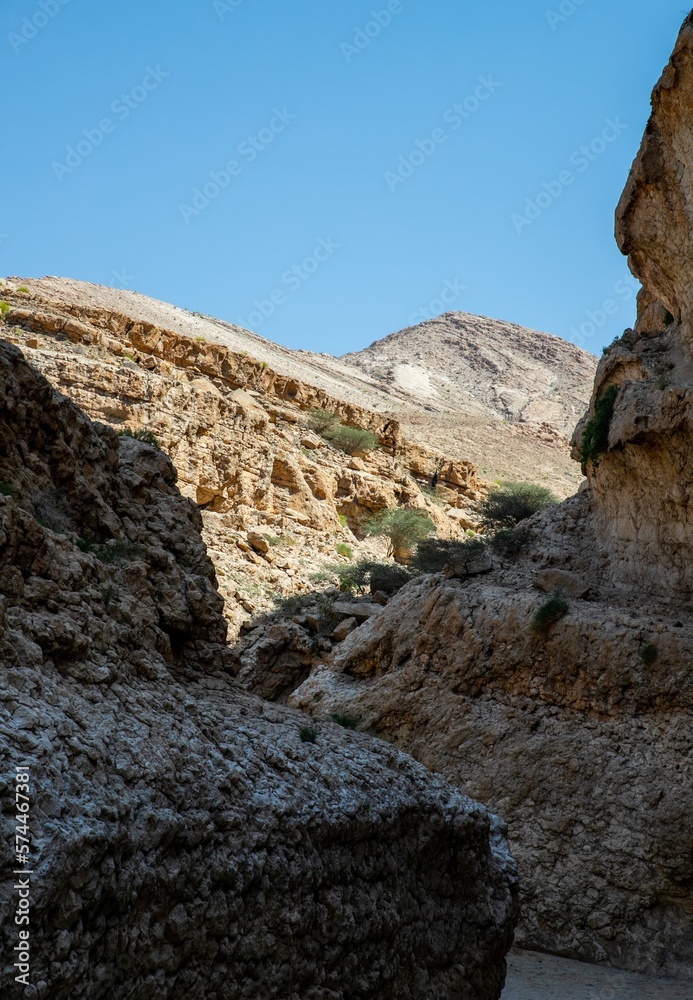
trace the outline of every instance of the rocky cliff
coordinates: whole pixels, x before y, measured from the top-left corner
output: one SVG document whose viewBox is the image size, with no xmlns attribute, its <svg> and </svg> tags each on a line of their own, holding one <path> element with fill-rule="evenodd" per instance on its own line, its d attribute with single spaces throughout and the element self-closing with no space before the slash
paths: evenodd
<svg viewBox="0 0 693 1000">
<path fill-rule="evenodd" d="M 474 508 L 484 486 L 471 462 L 453 461 L 431 449 L 405 440 L 397 421 L 330 396 L 327 392 L 272 369 L 266 362 L 199 336 L 196 317 L 157 303 L 144 308 L 136 298 L 107 289 L 59 279 L 7 281 L 0 292 L 4 302 L 4 335 L 22 347 L 32 364 L 93 417 L 121 430 L 147 430 L 176 464 L 180 489 L 201 507 L 204 537 L 215 565 L 232 635 L 248 616 L 271 609 L 276 598 L 313 589 L 312 574 L 341 560 L 335 547 L 341 543 L 361 555 L 379 555 L 378 546 L 363 540 L 358 526 L 383 509 L 402 504 L 426 511 L 443 537 L 459 535 L 476 523 Z M 335 412 L 345 423 L 374 433 L 379 448 L 350 456 L 310 429 L 312 410 Z M 434 478 L 438 483 L 435 498 L 429 489 Z M 168 321 L 174 329 L 155 324 L 156 319 Z"/>
<path fill-rule="evenodd" d="M 693 182 L 693 14 L 686 19 L 670 63 L 654 92 L 652 116 L 617 213 L 617 238 L 642 283 L 637 324 L 610 348 L 598 366 L 590 409 L 574 435 L 573 449 L 589 480 L 578 496 L 531 519 L 523 551 L 490 554 L 492 568 L 484 578 L 453 574 L 408 584 L 396 599 L 348 637 L 331 662 L 318 667 L 291 700 L 312 713 L 346 712 L 504 813 L 521 871 L 521 944 L 647 972 L 693 979 L 693 776 L 691 660 L 693 655 L 691 494 L 693 490 L 692 439 L 693 333 L 690 297 L 691 209 Z"/>
<path fill-rule="evenodd" d="M 305 717 L 243 694 L 233 681 L 222 603 L 200 535 L 198 507 L 177 490 L 173 465 L 160 450 L 92 422 L 25 362 L 17 348 L 0 343 L 0 788 L 2 795 L 0 851 L 0 991 L 4 997 L 85 998 L 170 997 L 274 999 L 499 997 L 515 913 L 514 872 L 498 820 L 394 749 L 329 722 L 311 729 Z M 24 912 L 24 879 L 30 882 L 29 988 L 15 978 L 23 973 L 15 913 Z M 24 875 L 16 833 L 19 811 L 30 832 L 29 874 Z M 29 774 L 28 814 L 15 804 L 17 767 Z"/>
<path fill-rule="evenodd" d="M 684 24 L 671 60 L 653 93 L 651 118 L 617 211 L 616 236 L 632 270 L 644 285 L 637 326 L 612 346 L 600 363 L 588 418 L 599 433 L 588 456 L 584 456 L 599 541 L 611 557 L 608 572 L 614 583 L 664 595 L 690 596 L 693 591 L 693 542 L 690 507 L 693 478 L 692 450 L 693 436 L 693 315 L 691 297 L 691 255 L 693 164 L 693 15 Z M 573 444 L 579 452 L 586 422 L 582 422 Z"/>
</svg>

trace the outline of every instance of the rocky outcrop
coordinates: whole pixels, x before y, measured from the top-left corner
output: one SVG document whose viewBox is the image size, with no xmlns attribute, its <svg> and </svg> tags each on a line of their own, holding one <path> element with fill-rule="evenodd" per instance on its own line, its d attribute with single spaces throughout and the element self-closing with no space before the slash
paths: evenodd
<svg viewBox="0 0 693 1000">
<path fill-rule="evenodd" d="M 691 249 L 693 166 L 693 18 L 691 14 L 685 21 L 671 59 L 653 93 L 651 118 L 617 211 L 616 233 L 620 248 L 628 257 L 630 268 L 643 284 L 637 327 L 611 346 L 599 365 L 587 423 L 583 420 L 574 437 L 575 453 L 583 458 L 591 489 L 598 540 L 611 557 L 608 573 L 614 583 L 663 595 L 690 596 L 693 591 L 693 538 L 691 534 L 690 497 L 693 486 L 692 446 L 693 442 L 693 301 L 691 297 Z M 598 434 L 585 455 L 585 428 Z"/>
<path fill-rule="evenodd" d="M 693 976 L 692 846 L 688 819 L 693 811 L 693 763 L 690 734 L 693 717 L 693 684 L 689 667 L 693 653 L 693 619 L 688 609 L 680 609 L 674 622 L 667 607 L 620 603 L 603 583 L 585 494 L 534 520 L 532 546 L 517 563 L 494 557 L 494 571 L 481 580 L 428 577 L 407 585 L 388 605 L 344 640 L 331 662 L 317 666 L 288 702 L 320 718 L 339 713 L 358 721 L 359 728 L 380 734 L 508 818 L 510 844 L 520 870 L 521 915 L 517 944 L 660 975 Z M 568 612 L 544 632 L 533 629 L 534 616 L 551 598 L 543 588 L 565 592 Z"/>
<path fill-rule="evenodd" d="M 175 487 L 175 470 L 162 451 L 93 423 L 25 363 L 16 347 L 0 346 L 0 816 L 0 991 L 3 997 L 86 998 L 268 998 L 498 998 L 515 915 L 514 872 L 498 819 L 392 748 L 328 722 L 312 728 L 306 717 L 241 693 L 233 678 L 234 662 L 224 642 L 226 627 L 212 567 L 201 540 L 199 509 Z M 29 772 L 29 873 L 25 876 L 15 840 L 17 766 Z M 16 916 L 23 879 L 30 881 L 29 972 L 24 989 Z"/>
<path fill-rule="evenodd" d="M 176 464 L 181 491 L 201 505 L 205 540 L 215 565 L 232 635 L 249 615 L 270 610 L 277 596 L 314 588 L 309 576 L 340 559 L 335 546 L 345 544 L 358 555 L 377 556 L 377 547 L 361 538 L 360 526 L 381 509 L 402 504 L 421 508 L 432 518 L 443 536 L 459 535 L 476 523 L 474 508 L 484 486 L 470 462 L 456 462 L 404 439 L 396 421 L 331 397 L 327 393 L 276 371 L 250 355 L 121 312 L 131 300 L 110 290 L 88 285 L 89 301 L 80 300 L 81 283 L 29 280 L 24 284 L 7 282 L 1 292 L 6 303 L 4 333 L 22 347 L 33 364 L 92 417 L 119 429 L 147 429 Z M 312 410 L 329 410 L 351 426 L 374 432 L 381 447 L 365 454 L 347 455 L 309 428 Z M 249 530 L 273 539 L 262 552 L 246 543 Z M 195 317 L 179 311 L 185 321 L 177 325 L 196 333 Z M 436 498 L 424 491 L 436 477 Z"/>
<path fill-rule="evenodd" d="M 598 367 L 590 409 L 576 430 L 572 444 L 589 480 L 579 495 L 529 521 L 532 538 L 515 558 L 494 556 L 494 570 L 481 580 L 434 577 L 407 585 L 386 607 L 343 641 L 331 662 L 316 667 L 289 702 L 315 714 L 347 712 L 505 815 L 522 876 L 520 944 L 655 974 L 693 978 L 693 858 L 690 817 L 693 813 L 693 691 L 690 666 L 693 655 L 693 538 L 690 509 L 693 492 L 693 321 L 691 295 L 693 152 L 693 14 L 685 22 L 671 62 L 654 92 L 652 117 L 617 214 L 617 236 L 635 274 L 643 280 L 637 325 L 607 350 Z"/>
</svg>

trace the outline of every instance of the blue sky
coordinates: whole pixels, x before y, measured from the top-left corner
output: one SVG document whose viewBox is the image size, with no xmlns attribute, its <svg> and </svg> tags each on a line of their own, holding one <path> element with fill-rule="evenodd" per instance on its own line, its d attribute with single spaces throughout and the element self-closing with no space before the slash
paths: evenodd
<svg viewBox="0 0 693 1000">
<path fill-rule="evenodd" d="M 613 213 L 647 120 L 651 90 L 666 63 L 687 8 L 670 0 L 490 0 L 482 5 L 455 0 L 190 0 L 186 4 L 141 0 L 4 0 L 0 14 L 4 107 L 3 196 L 0 212 L 0 273 L 27 276 L 58 274 L 131 289 L 242 324 L 288 346 L 341 354 L 440 311 L 456 309 L 507 319 L 579 342 L 595 353 L 633 321 L 635 283 L 613 241 Z"/>
</svg>

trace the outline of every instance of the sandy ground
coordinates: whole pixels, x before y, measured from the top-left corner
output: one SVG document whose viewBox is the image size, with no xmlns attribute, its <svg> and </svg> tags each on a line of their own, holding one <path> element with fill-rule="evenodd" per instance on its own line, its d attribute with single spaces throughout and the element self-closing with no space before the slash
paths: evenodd
<svg viewBox="0 0 693 1000">
<path fill-rule="evenodd" d="M 509 957 L 507 982 L 501 1000 L 693 1000 L 693 982 L 686 982 L 661 979 L 652 979 L 634 974 L 531 952 L 515 952 Z"/>
</svg>

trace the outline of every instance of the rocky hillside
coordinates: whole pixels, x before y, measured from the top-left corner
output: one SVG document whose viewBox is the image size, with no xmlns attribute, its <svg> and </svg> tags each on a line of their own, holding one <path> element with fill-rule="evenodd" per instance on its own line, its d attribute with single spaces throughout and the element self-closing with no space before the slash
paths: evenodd
<svg viewBox="0 0 693 1000">
<path fill-rule="evenodd" d="M 658 975 L 693 979 L 693 856 L 690 817 L 693 813 L 693 614 L 691 609 L 693 550 L 690 503 L 693 486 L 693 309 L 691 302 L 693 151 L 693 14 L 687 17 L 670 63 L 654 92 L 652 116 L 617 213 L 617 239 L 643 286 L 637 323 L 600 360 L 589 410 L 573 438 L 574 453 L 588 480 L 578 495 L 535 516 L 500 547 L 485 550 L 483 577 L 457 568 L 407 584 L 393 600 L 352 631 L 332 657 L 318 664 L 289 701 L 318 717 L 343 712 L 504 813 L 521 873 L 521 945 Z"/>
<path fill-rule="evenodd" d="M 21 346 L 30 362 L 93 417 L 118 429 L 152 433 L 176 465 L 180 489 L 202 508 L 204 537 L 215 566 L 232 634 L 252 615 L 272 609 L 277 599 L 314 588 L 312 575 L 354 557 L 384 555 L 382 543 L 364 541 L 359 529 L 374 513 L 403 504 L 426 511 L 443 537 L 460 536 L 476 523 L 475 507 L 484 486 L 470 462 L 450 460 L 434 450 L 406 441 L 397 421 L 330 396 L 327 392 L 272 369 L 265 361 L 209 341 L 198 333 L 197 318 L 168 307 L 143 306 L 139 297 L 67 280 L 13 280 L 3 284 L 4 336 Z M 337 414 L 348 425 L 370 432 L 379 448 L 347 454 L 311 429 L 313 410 Z M 170 327 L 159 326 L 143 317 L 166 319 Z"/>
<path fill-rule="evenodd" d="M 588 402 L 597 358 L 560 339 L 497 320 L 453 313 L 378 341 L 367 350 L 340 357 L 288 349 L 232 324 L 178 308 L 130 291 L 121 291 L 62 278 L 46 278 L 39 281 L 13 280 L 47 301 L 69 307 L 76 315 L 93 311 L 127 315 L 134 321 L 228 348 L 234 355 L 256 359 L 287 380 L 314 387 L 330 398 L 398 420 L 408 439 L 427 448 L 434 448 L 456 461 L 471 461 L 487 480 L 534 478 L 562 496 L 573 494 L 581 481 L 580 471 L 570 460 L 567 440 Z M 436 358 L 444 358 L 446 377 L 441 377 Z"/>
<path fill-rule="evenodd" d="M 24 361 L 17 348 L 0 343 L 0 786 L 3 792 L 0 845 L 1 996 L 96 1000 L 157 997 L 239 1000 L 382 998 L 498 998 L 515 915 L 515 875 L 498 820 L 394 749 L 329 722 L 312 728 L 306 717 L 243 694 L 234 682 L 221 601 L 200 535 L 200 511 L 175 487 L 175 469 L 161 450 L 93 423 Z M 26 800 L 29 855 L 14 851 L 17 813 Z M 22 884 L 30 884 L 29 938 L 20 939 L 14 915 L 22 910 Z"/>
<path fill-rule="evenodd" d="M 386 394 L 392 393 L 391 407 L 410 437 L 423 439 L 455 457 L 468 456 L 490 479 L 536 479 L 563 496 L 574 491 L 579 481 L 578 469 L 570 468 L 566 444 L 589 399 L 597 358 L 560 338 L 487 317 L 452 312 L 381 339 L 362 351 L 345 355 L 339 360 L 368 375 Z"/>
</svg>

